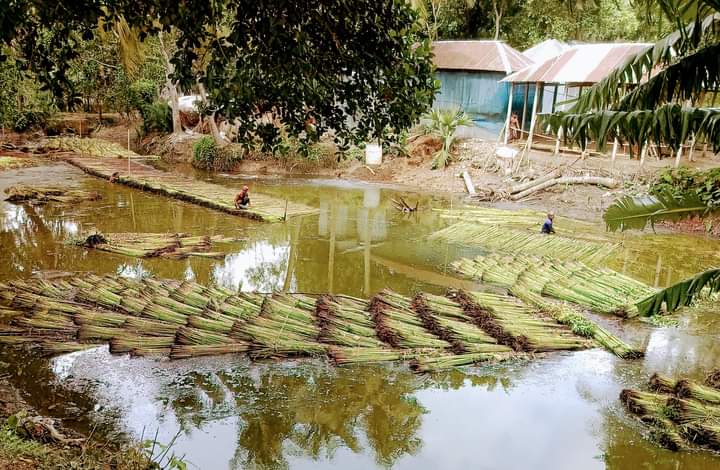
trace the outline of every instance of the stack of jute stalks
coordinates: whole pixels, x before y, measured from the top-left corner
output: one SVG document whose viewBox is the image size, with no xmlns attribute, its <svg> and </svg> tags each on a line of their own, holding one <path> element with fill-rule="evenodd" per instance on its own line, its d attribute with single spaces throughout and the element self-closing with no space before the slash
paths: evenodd
<svg viewBox="0 0 720 470">
<path fill-rule="evenodd" d="M 649 426 L 651 436 L 662 446 L 672 450 L 679 450 L 697 447 L 720 452 L 720 389 L 717 389 L 716 372 L 707 378 L 704 384 L 685 379 L 678 380 L 659 374 L 654 374 L 649 381 L 649 391 L 626 389 L 621 392 L 620 399 L 629 412 L 639 417 L 641 421 Z"/>
<path fill-rule="evenodd" d="M 180 259 L 191 256 L 209 258 L 222 258 L 224 253 L 211 250 L 214 244 L 233 242 L 237 240 L 220 235 L 212 236 L 192 236 L 182 233 L 115 233 L 103 234 L 98 232 L 70 240 L 71 243 L 108 252 L 141 258 L 158 257 Z"/>
<path fill-rule="evenodd" d="M 654 293 L 654 289 L 638 281 L 606 268 L 593 268 L 583 263 L 568 261 L 562 262 L 552 258 L 521 255 L 503 255 L 493 254 L 485 256 L 479 256 L 474 259 L 461 259 L 453 263 L 453 269 L 470 278 L 512 290 L 518 283 L 531 292 L 576 304 L 600 313 L 609 313 L 624 317 L 636 316 L 638 312 L 636 303 Z"/>
<path fill-rule="evenodd" d="M 560 260 L 573 260 L 582 261 L 589 264 L 597 264 L 606 259 L 618 248 L 618 244 L 583 240 L 557 235 L 550 236 L 540 233 L 538 226 L 531 229 L 520 229 L 497 225 L 489 225 L 482 223 L 461 221 L 434 233 L 430 236 L 430 240 L 445 240 L 455 243 L 466 245 L 475 245 L 491 250 L 512 253 L 523 253 L 550 256 Z"/>
<path fill-rule="evenodd" d="M 42 150 L 49 152 L 53 151 L 70 152 L 86 156 L 117 158 L 123 158 L 142 157 L 138 154 L 120 145 L 106 140 L 91 138 L 67 137 L 50 138 L 42 147 Z"/>
<path fill-rule="evenodd" d="M 39 205 L 51 202 L 56 202 L 64 204 L 70 204 L 101 199 L 101 195 L 96 192 L 92 192 L 76 189 L 66 188 L 55 186 L 44 186 L 14 185 L 3 190 L 7 195 L 6 201 L 18 203 L 26 202 L 35 205 Z"/>
<path fill-rule="evenodd" d="M 536 309 L 530 308 L 507 296 L 459 291 L 444 297 L 420 292 L 411 298 L 386 290 L 368 300 L 327 295 L 234 293 L 225 289 L 204 286 L 193 282 L 86 275 L 66 279 L 21 281 L 0 284 L 0 343 L 37 345 L 47 355 L 82 349 L 98 344 L 109 344 L 111 352 L 144 356 L 154 355 L 176 359 L 228 353 L 248 353 L 252 357 L 328 357 L 338 364 L 410 360 L 417 371 L 427 371 L 525 355 L 530 353 L 591 347 L 595 344 Z"/>
</svg>

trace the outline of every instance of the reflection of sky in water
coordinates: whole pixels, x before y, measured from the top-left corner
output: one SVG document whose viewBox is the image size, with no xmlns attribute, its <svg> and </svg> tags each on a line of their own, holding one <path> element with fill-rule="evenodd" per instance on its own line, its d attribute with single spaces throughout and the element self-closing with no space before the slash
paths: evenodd
<svg viewBox="0 0 720 470">
<path fill-rule="evenodd" d="M 288 257 L 290 249 L 289 245 L 275 246 L 266 241 L 259 241 L 253 243 L 247 248 L 237 253 L 226 256 L 223 262 L 214 266 L 212 275 L 216 283 L 227 288 L 248 291 L 255 291 L 267 292 L 281 289 L 286 278 Z M 294 287 L 294 282 L 291 282 L 291 292 Z"/>
<path fill-rule="evenodd" d="M 2 219 L 2 227 L 4 231 L 14 231 L 19 229 L 28 222 L 27 214 L 21 205 L 5 204 L 4 216 Z"/>
<path fill-rule="evenodd" d="M 327 468 L 358 469 L 377 468 L 378 452 L 400 469 L 470 468 L 507 469 L 552 468 L 558 470 L 605 468 L 600 456 L 609 436 L 602 431 L 608 405 L 613 409 L 621 386 L 613 378 L 616 359 L 600 350 L 558 355 L 536 363 L 484 371 L 480 369 L 460 375 L 460 381 L 443 377 L 418 377 L 406 370 L 399 372 L 374 367 L 335 371 L 298 363 L 263 363 L 256 365 L 228 357 L 166 363 L 108 355 L 104 347 L 67 356 L 58 370 L 60 377 L 97 378 L 97 370 L 103 370 L 98 396 L 100 405 L 120 409 L 124 427 L 134 435 L 153 433 L 159 425 L 159 440 L 167 442 L 182 429 L 173 451 L 203 469 L 240 468 L 255 456 L 274 448 L 279 462 L 285 461 L 290 468 L 308 469 Z M 337 396 L 351 381 L 356 392 L 367 392 L 362 383 L 379 373 L 388 375 L 388 381 L 373 392 Z M 303 447 L 301 437 L 321 432 L 320 448 Z M 354 452 L 343 443 L 344 429 L 350 429 L 359 444 Z M 388 427 L 401 426 L 405 419 L 419 419 L 419 426 L 411 430 Z M 389 407 L 379 415 L 365 415 L 367 408 L 380 405 Z M 384 402 L 387 396 L 399 396 L 410 402 Z M 235 385 L 217 376 L 234 373 Z M 264 431 L 260 435 L 248 427 L 250 422 Z M 377 446 L 396 447 L 396 453 Z M 346 412 L 346 408 L 356 410 L 360 415 Z"/>
<path fill-rule="evenodd" d="M 127 263 L 118 265 L 116 273 L 117 275 L 125 277 L 139 279 L 149 277 L 152 273 L 144 268 L 142 261 L 138 261 L 132 264 L 127 264 Z"/>
</svg>

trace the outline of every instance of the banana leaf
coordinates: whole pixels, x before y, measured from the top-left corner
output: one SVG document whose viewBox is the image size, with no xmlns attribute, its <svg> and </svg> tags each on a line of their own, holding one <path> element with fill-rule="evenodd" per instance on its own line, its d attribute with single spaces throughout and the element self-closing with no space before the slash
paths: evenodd
<svg viewBox="0 0 720 470">
<path fill-rule="evenodd" d="M 699 11 L 694 20 L 685 25 L 678 24 L 678 29 L 629 59 L 610 73 L 605 78 L 588 89 L 576 101 L 571 111 L 577 113 L 610 108 L 619 103 L 625 94 L 626 86 L 637 84 L 642 77 L 653 75 L 657 70 L 675 63 L 683 64 L 683 57 L 692 54 L 706 41 L 711 42 L 716 40 L 717 27 L 720 22 L 720 14 L 715 7 Z M 657 99 L 656 105 L 665 101 L 667 95 L 654 94 Z"/>
<path fill-rule="evenodd" d="M 604 219 L 608 230 L 612 231 L 634 229 L 643 230 L 648 224 L 653 227 L 657 221 L 678 221 L 688 217 L 705 215 L 709 210 L 707 205 L 694 193 L 689 193 L 681 199 L 675 198 L 671 195 L 666 193 L 661 195 L 625 196 L 615 201 L 605 212 Z"/>
<path fill-rule="evenodd" d="M 715 268 L 700 273 L 693 277 L 680 282 L 674 285 L 660 291 L 636 303 L 640 315 L 645 316 L 651 316 L 660 313 L 664 303 L 668 313 L 672 312 L 681 307 L 689 305 L 694 301 L 699 293 L 706 287 L 712 292 L 716 292 L 720 291 L 720 268 Z"/>
</svg>

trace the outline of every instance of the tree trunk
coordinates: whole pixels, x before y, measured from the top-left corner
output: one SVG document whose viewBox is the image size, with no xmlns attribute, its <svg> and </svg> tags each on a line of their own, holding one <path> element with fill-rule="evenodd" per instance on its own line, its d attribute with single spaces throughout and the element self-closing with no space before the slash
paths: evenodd
<svg viewBox="0 0 720 470">
<path fill-rule="evenodd" d="M 500 33 L 501 22 L 503 14 L 503 9 L 500 4 L 504 0 L 493 0 L 493 8 L 495 20 L 495 31 L 494 40 L 498 40 Z"/>
<path fill-rule="evenodd" d="M 227 142 L 221 137 L 215 118 L 215 112 L 213 112 L 208 118 L 209 125 L 214 142 L 219 146 L 225 145 Z M 207 96 L 206 91 L 202 83 L 198 82 L 199 89 L 203 102 L 207 103 Z"/>
<path fill-rule="evenodd" d="M 534 193 L 548 188 L 558 184 L 588 184 L 602 186 L 609 188 L 617 187 L 618 183 L 615 179 L 606 177 L 586 176 L 566 176 L 548 180 L 543 182 L 511 196 L 511 200 L 516 201 L 524 198 Z"/>
<path fill-rule="evenodd" d="M 162 35 L 162 31 L 158 35 L 166 66 L 166 87 L 170 96 L 170 105 L 172 113 L 173 133 L 181 133 L 183 129 L 182 127 L 179 108 L 178 93 L 176 85 L 172 81 L 171 76 L 174 71 L 174 67 L 170 60 L 169 56 L 166 50 Z"/>
</svg>

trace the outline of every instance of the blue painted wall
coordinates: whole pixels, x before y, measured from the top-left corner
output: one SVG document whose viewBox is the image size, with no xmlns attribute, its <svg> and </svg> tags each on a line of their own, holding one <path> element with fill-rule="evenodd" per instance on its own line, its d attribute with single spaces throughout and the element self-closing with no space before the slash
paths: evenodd
<svg viewBox="0 0 720 470">
<path fill-rule="evenodd" d="M 433 106 L 437 109 L 444 109 L 461 108 L 470 115 L 479 115 L 487 117 L 498 117 L 504 119 L 507 107 L 509 88 L 509 84 L 499 82 L 506 76 L 502 72 L 475 72 L 438 70 L 436 75 L 441 85 Z"/>
</svg>

